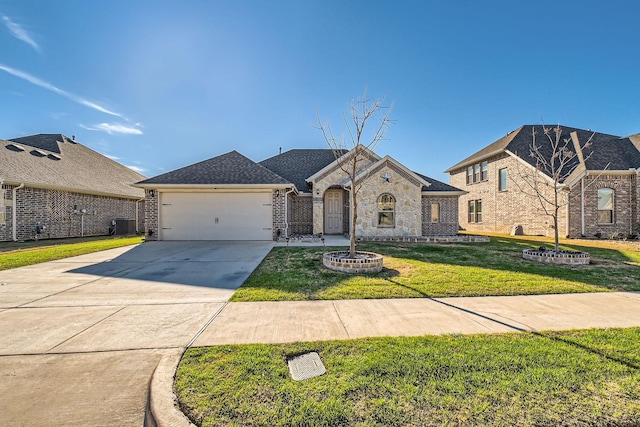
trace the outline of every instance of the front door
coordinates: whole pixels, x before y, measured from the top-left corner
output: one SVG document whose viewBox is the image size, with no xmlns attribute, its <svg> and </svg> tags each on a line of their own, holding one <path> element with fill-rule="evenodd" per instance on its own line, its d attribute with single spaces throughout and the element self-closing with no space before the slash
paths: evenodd
<svg viewBox="0 0 640 427">
<path fill-rule="evenodd" d="M 325 225 L 324 230 L 325 234 L 343 234 L 343 190 L 339 189 L 330 189 L 325 192 L 324 204 L 325 220 Z"/>
</svg>

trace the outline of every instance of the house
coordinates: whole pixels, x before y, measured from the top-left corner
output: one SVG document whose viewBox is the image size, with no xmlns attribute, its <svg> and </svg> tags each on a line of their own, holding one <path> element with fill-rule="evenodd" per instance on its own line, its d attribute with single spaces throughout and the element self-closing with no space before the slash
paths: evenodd
<svg viewBox="0 0 640 427">
<path fill-rule="evenodd" d="M 568 141 L 570 150 L 575 154 L 567 168 L 571 173 L 560 181 L 562 203 L 567 202 L 559 211 L 558 231 L 560 236 L 577 237 L 623 237 L 638 235 L 640 219 L 640 134 L 622 137 L 563 126 L 559 126 L 562 130 L 561 141 Z M 450 173 L 450 184 L 463 189 L 467 192 L 459 198 L 460 224 L 463 229 L 475 232 L 487 232 L 508 233 L 517 231 L 523 234 L 553 236 L 553 219 L 542 212 L 542 207 L 537 198 L 527 194 L 522 189 L 527 187 L 523 177 L 536 170 L 535 159 L 530 155 L 534 130 L 536 134 L 536 146 L 549 147 L 541 125 L 524 125 L 449 168 L 445 172 Z M 550 177 L 539 172 L 549 183 Z M 547 186 L 546 197 L 552 197 Z M 588 147 L 579 148 L 590 140 Z"/>
<path fill-rule="evenodd" d="M 349 232 L 350 211 L 348 192 L 352 185 L 340 167 L 340 161 L 353 156 L 353 151 L 334 151 L 327 149 L 293 149 L 257 163 L 234 151 L 145 180 L 135 184 L 146 191 L 146 221 L 148 238 L 162 240 L 274 240 L 295 235 L 316 234 L 345 234 Z M 389 156 L 382 157 L 366 149 L 356 184 L 361 186 L 358 201 L 356 232 L 357 237 L 407 237 L 430 235 L 456 235 L 458 231 L 458 198 L 464 192 L 454 187 L 411 171 Z"/>
<path fill-rule="evenodd" d="M 56 238 L 130 233 L 140 229 L 143 233 L 144 191 L 131 185 L 145 177 L 62 134 L 39 134 L 8 140 L 0 140 L 0 182 L 2 190 L 0 194 L 0 241 L 18 241 L 37 238 Z"/>
</svg>

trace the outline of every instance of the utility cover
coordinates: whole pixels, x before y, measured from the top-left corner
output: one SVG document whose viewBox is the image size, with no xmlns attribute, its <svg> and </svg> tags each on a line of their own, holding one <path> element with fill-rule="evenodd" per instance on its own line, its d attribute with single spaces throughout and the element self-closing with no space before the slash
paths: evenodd
<svg viewBox="0 0 640 427">
<path fill-rule="evenodd" d="M 293 357 L 288 360 L 288 364 L 291 376 L 295 380 L 299 381 L 322 375 L 326 373 L 326 370 L 317 352 L 311 352 Z"/>
</svg>

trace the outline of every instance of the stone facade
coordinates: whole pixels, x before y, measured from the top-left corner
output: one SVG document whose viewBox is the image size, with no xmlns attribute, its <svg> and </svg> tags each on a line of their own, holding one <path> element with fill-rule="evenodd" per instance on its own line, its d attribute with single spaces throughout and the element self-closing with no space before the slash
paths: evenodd
<svg viewBox="0 0 640 427">
<path fill-rule="evenodd" d="M 361 187 L 358 196 L 358 218 L 356 222 L 356 237 L 372 235 L 383 236 L 417 236 L 422 234 L 422 203 L 421 190 L 422 184 L 418 181 L 409 177 L 391 165 L 387 164 L 381 168 L 368 174 Z M 394 222 L 393 226 L 379 226 L 378 221 L 378 198 L 384 194 L 389 194 L 395 199 Z M 381 176 L 389 176 L 388 180 L 381 179 Z"/>
<path fill-rule="evenodd" d="M 537 198 L 522 192 L 519 188 L 524 188 L 526 184 L 520 174 L 527 167 L 508 154 L 503 154 L 487 159 L 488 163 L 487 180 L 470 184 L 466 183 L 466 167 L 450 172 L 450 184 L 469 193 L 459 197 L 458 207 L 460 228 L 473 232 L 492 232 L 509 234 L 514 226 L 521 225 L 525 234 L 532 235 L 554 236 L 553 218 L 545 214 Z M 482 200 L 482 220 L 478 222 L 469 222 L 469 201 Z M 567 210 L 564 206 L 559 213 L 559 231 L 561 236 L 568 235 L 567 222 Z M 507 190 L 499 191 L 499 174 L 501 169 L 507 169 Z M 547 196 L 552 197 L 550 192 Z"/>
<path fill-rule="evenodd" d="M 324 233 L 324 195 L 326 191 L 331 188 L 340 188 L 342 183 L 343 183 L 348 179 L 347 174 L 338 167 L 335 168 L 335 169 L 316 179 L 313 185 L 313 233 L 315 234 Z M 372 160 L 363 158 L 360 163 L 360 169 L 361 171 L 372 164 Z M 348 196 L 346 198 L 348 201 Z"/>
<path fill-rule="evenodd" d="M 13 206 L 15 202 L 17 215 L 16 228 L 16 240 L 24 240 L 50 238 L 61 238 L 104 235 L 110 234 L 111 221 L 118 219 L 136 220 L 136 213 L 140 232 L 144 232 L 144 203 L 131 199 L 69 192 L 57 190 L 24 187 L 16 190 L 16 201 L 12 200 L 14 186 L 3 185 L 3 203 L 4 220 L 0 222 L 0 241 L 9 241 L 13 239 Z M 42 226 L 40 234 L 34 231 L 35 226 Z"/>
</svg>

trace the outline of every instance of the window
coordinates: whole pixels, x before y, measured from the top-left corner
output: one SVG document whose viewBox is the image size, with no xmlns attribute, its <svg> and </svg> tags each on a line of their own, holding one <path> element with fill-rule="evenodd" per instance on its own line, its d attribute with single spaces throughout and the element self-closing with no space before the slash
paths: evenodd
<svg viewBox="0 0 640 427">
<path fill-rule="evenodd" d="M 605 224 L 613 224 L 614 192 L 612 189 L 604 188 L 598 190 L 598 223 Z"/>
<path fill-rule="evenodd" d="M 506 191 L 507 189 L 507 180 L 508 176 L 507 169 L 505 168 L 499 170 L 499 191 Z"/>
<path fill-rule="evenodd" d="M 474 167 L 474 183 L 480 181 L 480 164 L 475 164 Z"/>
<path fill-rule="evenodd" d="M 469 200 L 468 203 L 468 223 L 478 223 L 482 222 L 482 200 Z"/>
<path fill-rule="evenodd" d="M 393 227 L 395 223 L 394 224 L 395 204 L 395 199 L 392 195 L 388 194 L 383 194 L 379 196 L 377 201 L 378 207 L 378 227 Z"/>
<path fill-rule="evenodd" d="M 471 166 L 467 167 L 466 181 L 467 185 L 484 181 L 488 181 L 488 161 L 483 161 L 485 162 L 475 164 Z"/>
<path fill-rule="evenodd" d="M 434 223 L 439 223 L 440 221 L 440 204 L 438 203 L 432 203 L 431 206 L 431 222 Z"/>
</svg>

